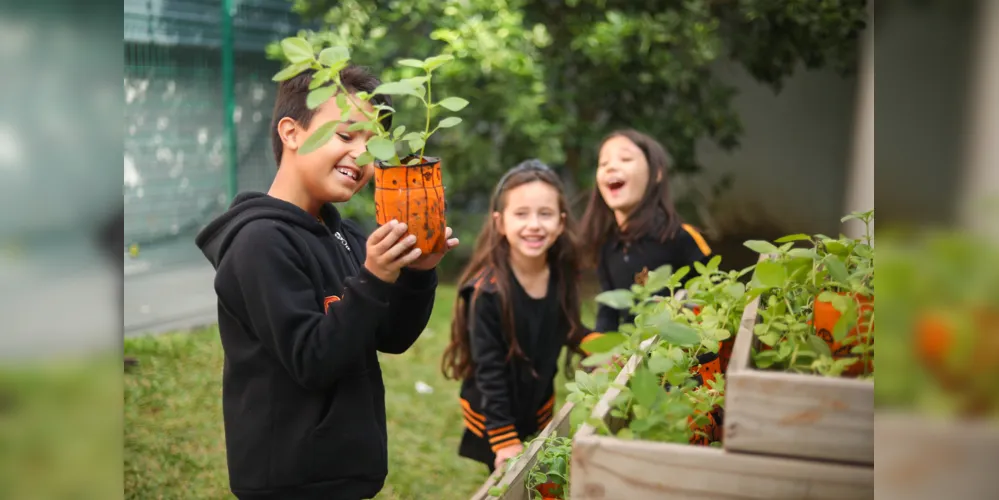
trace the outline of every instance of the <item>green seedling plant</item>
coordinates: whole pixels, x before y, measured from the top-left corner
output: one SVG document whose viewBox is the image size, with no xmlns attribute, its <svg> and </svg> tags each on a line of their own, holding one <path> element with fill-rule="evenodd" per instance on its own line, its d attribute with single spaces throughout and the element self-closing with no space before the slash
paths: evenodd
<svg viewBox="0 0 999 500">
<path fill-rule="evenodd" d="M 443 117 L 432 129 L 432 117 L 441 110 L 459 111 L 468 105 L 468 100 L 454 96 L 433 101 L 432 82 L 434 71 L 454 59 L 450 54 L 435 55 L 424 60 L 400 59 L 398 65 L 422 70 L 423 75 L 380 84 L 372 93 L 362 92 L 350 94 L 341 80 L 340 72 L 350 64 L 350 53 L 346 47 L 336 46 L 325 47 L 317 52 L 312 43 L 301 37 L 290 37 L 281 41 L 280 48 L 290 64 L 274 75 L 273 80 L 278 82 L 288 80 L 306 71 L 314 71 L 310 85 L 306 103 L 313 110 L 333 98 L 341 114 L 340 120 L 323 124 L 304 141 L 299 153 L 308 154 L 325 145 L 335 134 L 338 127 L 348 121 L 351 108 L 359 110 L 367 119 L 350 125 L 348 131 L 370 131 L 372 135 L 366 145 L 366 152 L 357 158 L 357 164 L 366 165 L 377 159 L 385 166 L 413 165 L 423 162 L 426 145 L 432 135 L 439 130 L 453 127 L 461 123 L 462 119 L 456 116 Z M 382 120 L 396 112 L 393 107 L 382 104 L 370 104 L 375 95 L 408 96 L 418 98 L 425 110 L 424 129 L 408 132 L 403 124 L 392 130 L 387 130 Z M 369 110 L 362 103 L 369 103 L 373 110 Z M 400 157 L 399 150 L 409 152 Z"/>
<path fill-rule="evenodd" d="M 754 351 L 753 359 L 757 367 L 765 369 L 771 368 L 800 373 L 814 373 L 826 376 L 839 376 L 859 359 L 864 362 L 865 372 L 874 351 L 874 312 L 866 310 L 861 312 L 860 304 L 853 297 L 873 297 L 874 283 L 874 252 L 871 228 L 874 216 L 873 211 L 857 212 L 844 217 L 842 221 L 857 220 L 866 225 L 864 238 L 850 238 L 842 235 L 836 239 L 823 235 L 792 234 L 773 241 L 747 240 L 745 246 L 769 258 L 757 264 L 748 292 L 749 296 L 761 296 L 760 322 L 754 327 L 754 333 L 761 343 L 771 348 Z M 818 335 L 812 323 L 816 298 L 832 304 L 841 314 L 831 334 L 836 342 L 844 343 L 849 332 L 859 326 L 870 329 L 850 351 L 854 356 L 835 359 L 826 340 Z"/>
<path fill-rule="evenodd" d="M 690 268 L 685 266 L 674 273 L 668 265 L 650 272 L 630 289 L 604 292 L 597 297 L 598 302 L 620 310 L 626 310 L 635 316 L 634 323 L 622 326 L 619 332 L 607 333 L 585 344 L 584 348 L 593 354 L 584 363 L 606 363 L 608 357 L 629 358 L 639 353 L 642 361 L 635 370 L 627 387 L 616 386 L 621 392 L 612 404 L 610 415 L 628 424 L 614 433 L 601 419 L 590 418 L 593 408 L 620 369 L 619 365 L 611 365 L 610 373 L 600 372 L 591 376 L 577 372 L 575 381 L 567 384 L 568 400 L 575 404 L 573 419 L 587 421 L 603 434 L 614 434 L 622 438 L 687 443 L 696 429 L 706 423 L 710 412 L 724 405 L 724 379 L 719 373 L 714 380 L 700 385 L 694 377 L 699 355 L 718 352 L 721 342 L 733 336 L 738 329 L 743 309 L 749 298 L 745 285 L 738 280 L 752 271 L 752 267 L 737 271 L 720 271 L 721 258 L 717 255 L 706 264 L 695 263 L 696 276 L 690 279 L 682 296 L 677 293 Z M 642 341 L 655 339 L 642 348 Z M 699 314 L 692 310 L 694 306 L 699 307 Z"/>
<path fill-rule="evenodd" d="M 550 483 L 554 483 L 554 487 L 547 492 L 559 498 L 565 498 L 568 491 L 572 441 L 570 437 L 558 436 L 553 434 L 546 437 L 538 437 L 525 444 L 523 452 L 509 461 L 507 465 L 507 471 L 520 462 L 528 459 L 527 454 L 537 442 L 541 443 L 534 462 L 527 472 L 524 482 L 529 498 L 540 500 L 544 497 L 537 487 Z M 488 492 L 490 496 L 500 496 L 507 491 L 509 485 L 505 485 L 490 488 Z"/>
</svg>

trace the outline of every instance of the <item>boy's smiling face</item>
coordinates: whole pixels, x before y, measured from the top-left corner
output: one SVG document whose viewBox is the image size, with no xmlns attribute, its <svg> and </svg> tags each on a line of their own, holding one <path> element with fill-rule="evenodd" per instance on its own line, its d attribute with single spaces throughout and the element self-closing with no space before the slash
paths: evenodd
<svg viewBox="0 0 999 500">
<path fill-rule="evenodd" d="M 333 98 L 318 108 L 306 129 L 290 118 L 283 118 L 278 125 L 279 132 L 286 147 L 281 168 L 289 167 L 297 171 L 303 187 L 311 199 L 322 202 L 345 202 L 367 184 L 373 175 L 375 164 L 358 165 L 356 160 L 366 149 L 366 143 L 373 133 L 366 131 L 347 131 L 350 124 L 368 120 L 356 106 L 363 106 L 367 112 L 373 113 L 374 109 L 370 103 L 360 101 L 351 95 L 352 105 L 349 118 L 345 123 L 338 125 L 332 138 L 318 149 L 303 155 L 299 151 L 306 139 L 326 123 L 339 120 L 341 113 Z"/>
</svg>

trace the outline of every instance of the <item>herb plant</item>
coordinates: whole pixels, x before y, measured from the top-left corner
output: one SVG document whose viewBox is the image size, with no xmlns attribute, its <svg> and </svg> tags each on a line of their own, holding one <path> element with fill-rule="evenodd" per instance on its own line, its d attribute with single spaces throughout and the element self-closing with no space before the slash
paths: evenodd
<svg viewBox="0 0 999 500">
<path fill-rule="evenodd" d="M 349 93 L 340 79 L 340 71 L 347 67 L 350 61 L 349 49 L 341 46 L 324 47 L 317 53 L 312 43 L 301 37 L 290 37 L 281 41 L 280 46 L 285 58 L 291 63 L 273 77 L 274 82 L 288 80 L 307 70 L 314 70 L 306 105 L 313 110 L 333 98 L 341 112 L 340 120 L 323 124 L 303 143 L 300 153 L 307 154 L 326 144 L 334 135 L 337 127 L 348 120 L 350 110 L 353 106 L 363 113 L 367 120 L 349 125 L 348 131 L 366 130 L 372 132 L 366 151 L 356 160 L 360 164 L 367 164 L 377 159 L 387 166 L 410 165 L 423 162 L 426 143 L 437 130 L 457 126 L 463 120 L 456 116 L 444 117 L 431 129 L 433 115 L 442 109 L 457 112 L 469 105 L 467 100 L 454 96 L 434 101 L 432 90 L 433 71 L 452 60 L 453 56 L 446 54 L 430 57 L 424 60 L 404 59 L 397 61 L 400 66 L 421 69 L 424 75 L 381 84 L 372 92 Z M 370 112 L 362 103 L 369 102 L 374 95 L 410 96 L 419 99 L 426 111 L 424 129 L 408 132 L 403 124 L 390 131 L 384 128 L 382 119 L 395 113 L 395 108 L 381 104 L 373 104 Z M 399 156 L 400 149 L 409 153 Z"/>
</svg>

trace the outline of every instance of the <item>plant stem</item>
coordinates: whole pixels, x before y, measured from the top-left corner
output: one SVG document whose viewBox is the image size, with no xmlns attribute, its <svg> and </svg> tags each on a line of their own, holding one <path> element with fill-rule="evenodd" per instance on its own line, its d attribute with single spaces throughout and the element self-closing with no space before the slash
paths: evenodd
<svg viewBox="0 0 999 500">
<path fill-rule="evenodd" d="M 423 144 L 421 148 L 419 159 L 422 163 L 427 141 L 429 139 L 432 104 L 431 71 L 427 70 L 427 94 L 426 105 L 427 113 L 426 117 L 425 134 Z"/>
</svg>

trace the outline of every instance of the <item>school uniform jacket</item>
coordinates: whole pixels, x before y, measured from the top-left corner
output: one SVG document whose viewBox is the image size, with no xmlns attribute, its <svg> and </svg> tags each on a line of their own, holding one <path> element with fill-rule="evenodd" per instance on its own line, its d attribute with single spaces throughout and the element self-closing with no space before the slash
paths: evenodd
<svg viewBox="0 0 999 500">
<path fill-rule="evenodd" d="M 497 450 L 515 445 L 542 429 L 551 421 L 554 411 L 554 382 L 561 348 L 566 345 L 576 346 L 587 338 L 581 334 L 567 341 L 570 324 L 561 309 L 557 295 L 559 277 L 553 268 L 546 296 L 542 299 L 534 299 L 527 295 L 514 276 L 510 274 L 513 327 L 520 346 L 528 360 L 517 357 L 508 358 L 509 342 L 503 331 L 502 313 L 496 286 L 496 277 L 491 269 L 484 271 L 460 288 L 469 324 L 469 337 L 474 373 L 462 382 L 460 396 L 465 428 L 459 451 L 459 455 L 492 465 Z"/>
<path fill-rule="evenodd" d="M 228 211 L 206 227 L 195 241 L 216 268 L 215 289 L 218 296 L 219 331 L 225 356 L 222 378 L 222 405 L 230 488 L 239 499 L 326 500 L 373 498 L 383 486 L 387 471 L 387 443 L 384 387 L 377 352 L 403 353 L 415 342 L 427 323 L 433 305 L 437 279 L 434 271 L 404 271 L 394 284 L 385 283 L 364 269 L 366 235 L 355 225 L 342 219 L 332 204 L 321 209 L 322 222 L 296 206 L 260 193 L 239 194 Z"/>
</svg>

